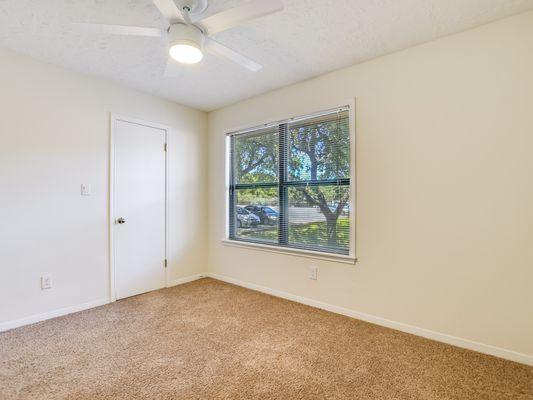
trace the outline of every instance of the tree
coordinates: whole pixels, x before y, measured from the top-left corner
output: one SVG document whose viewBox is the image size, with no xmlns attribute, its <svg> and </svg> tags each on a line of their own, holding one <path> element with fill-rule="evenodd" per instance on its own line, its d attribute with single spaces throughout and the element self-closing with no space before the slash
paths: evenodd
<svg viewBox="0 0 533 400">
<path fill-rule="evenodd" d="M 320 119 L 300 124 L 288 124 L 288 180 L 293 181 L 317 181 L 350 178 L 350 158 L 348 116 L 339 116 L 334 118 Z M 277 130 L 273 130 L 239 138 L 235 142 L 234 166 L 235 180 L 238 183 L 274 183 L 278 181 L 278 160 L 279 136 Z M 325 217 L 328 245 L 335 248 L 338 244 L 337 223 L 349 200 L 349 186 L 333 185 L 323 185 L 301 186 L 295 185 L 290 192 L 290 201 L 303 203 L 318 208 Z M 277 188 L 255 188 L 253 189 L 242 189 L 247 191 L 246 195 L 242 193 L 238 195 L 239 200 L 244 199 L 251 202 L 258 199 L 274 199 Z"/>
<path fill-rule="evenodd" d="M 298 192 L 304 197 L 309 205 L 318 207 L 326 219 L 326 232 L 328 243 L 328 245 L 334 247 L 338 245 L 337 224 L 338 218 L 342 213 L 349 199 L 349 188 L 345 186 L 340 186 L 338 187 L 319 188 L 317 187 L 311 188 L 297 187 Z M 338 199 L 335 205 L 330 207 L 329 203 L 327 199 L 326 192 L 336 191 L 338 193 L 332 197 Z"/>
<path fill-rule="evenodd" d="M 241 183 L 276 182 L 278 173 L 278 135 L 276 131 L 268 134 L 263 133 L 251 136 L 245 136 L 236 140 L 235 149 L 235 178 L 236 182 Z"/>
<path fill-rule="evenodd" d="M 279 136 L 277 130 L 238 138 L 235 143 L 234 165 L 235 181 L 239 183 L 277 183 L 278 179 L 278 140 Z M 273 205 L 277 203 L 277 189 L 269 188 L 256 188 L 252 189 L 242 189 L 237 192 L 237 200 L 238 204 L 250 204 L 257 203 L 265 205 Z"/>
<path fill-rule="evenodd" d="M 349 142 L 348 118 L 339 118 L 337 119 L 299 126 L 289 127 L 289 144 L 290 148 L 289 169 L 290 178 L 296 180 L 309 180 L 313 181 L 345 178 L 349 177 L 350 165 Z M 337 221 L 349 200 L 349 186 L 296 186 L 297 192 L 309 205 L 318 207 L 326 219 L 326 227 L 329 246 L 337 246 Z M 294 193 L 293 197 L 296 201 L 298 196 Z M 335 201 L 335 205 L 330 204 Z"/>
</svg>

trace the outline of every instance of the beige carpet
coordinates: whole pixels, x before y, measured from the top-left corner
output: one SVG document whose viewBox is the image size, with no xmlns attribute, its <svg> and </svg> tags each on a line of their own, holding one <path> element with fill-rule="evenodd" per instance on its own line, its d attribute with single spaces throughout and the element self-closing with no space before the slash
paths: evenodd
<svg viewBox="0 0 533 400">
<path fill-rule="evenodd" d="M 0 337 L 0 399 L 316 399 L 533 399 L 533 368 L 431 341 L 209 279 L 203 280 L 119 301 L 113 304 L 2 333 Z"/>
</svg>

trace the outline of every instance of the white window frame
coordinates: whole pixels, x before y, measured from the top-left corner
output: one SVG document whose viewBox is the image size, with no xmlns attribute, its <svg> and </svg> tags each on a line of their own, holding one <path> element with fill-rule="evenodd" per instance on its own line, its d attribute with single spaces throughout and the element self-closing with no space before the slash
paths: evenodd
<svg viewBox="0 0 533 400">
<path fill-rule="evenodd" d="M 273 122 L 268 122 L 252 124 L 242 127 L 227 130 L 225 148 L 225 180 L 226 184 L 225 191 L 225 236 L 222 240 L 223 245 L 244 249 L 256 250 L 302 257 L 353 264 L 357 262 L 356 250 L 357 238 L 357 195 L 356 162 L 357 158 L 356 135 L 355 101 L 343 102 L 334 106 L 326 107 L 310 112 L 299 114 L 299 116 L 286 118 L 280 118 Z M 232 161 L 230 158 L 230 135 L 237 133 L 242 133 L 258 129 L 290 122 L 296 119 L 306 118 L 327 113 L 329 111 L 342 108 L 343 107 L 349 107 L 349 128 L 350 150 L 350 197 L 349 201 L 350 209 L 350 237 L 349 250 L 348 254 L 340 254 L 273 245 L 266 243 L 256 243 L 230 239 L 229 212 L 229 201 L 231 165 Z"/>
</svg>

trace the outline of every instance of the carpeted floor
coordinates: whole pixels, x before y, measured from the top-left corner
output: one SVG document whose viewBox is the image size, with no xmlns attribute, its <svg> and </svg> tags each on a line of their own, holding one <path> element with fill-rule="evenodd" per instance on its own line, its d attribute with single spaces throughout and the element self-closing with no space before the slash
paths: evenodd
<svg viewBox="0 0 533 400">
<path fill-rule="evenodd" d="M 0 334 L 0 400 L 23 399 L 270 399 L 499 399 L 533 399 L 533 368 L 435 342 L 209 279 L 202 280 L 119 301 L 109 305 L 6 332 Z"/>
</svg>

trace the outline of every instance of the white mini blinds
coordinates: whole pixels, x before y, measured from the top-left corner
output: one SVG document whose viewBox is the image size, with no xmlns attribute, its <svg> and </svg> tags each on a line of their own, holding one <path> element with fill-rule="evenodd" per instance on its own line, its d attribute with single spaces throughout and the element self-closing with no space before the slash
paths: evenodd
<svg viewBox="0 0 533 400">
<path fill-rule="evenodd" d="M 350 139 L 349 106 L 265 125 L 255 128 L 229 134 L 230 168 L 229 197 L 229 239 L 250 242 L 331 253 L 348 254 L 350 247 L 351 220 L 350 177 Z"/>
</svg>

